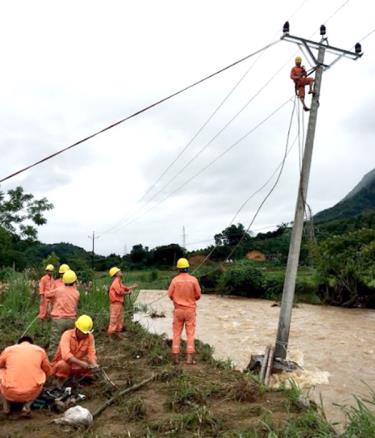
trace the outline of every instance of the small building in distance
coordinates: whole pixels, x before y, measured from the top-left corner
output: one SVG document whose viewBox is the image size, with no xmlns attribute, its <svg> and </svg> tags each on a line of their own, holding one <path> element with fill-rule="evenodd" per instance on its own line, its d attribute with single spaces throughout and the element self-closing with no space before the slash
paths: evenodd
<svg viewBox="0 0 375 438">
<path fill-rule="evenodd" d="M 258 261 L 266 261 L 266 256 L 261 251 L 255 250 L 251 250 L 246 254 L 246 258 L 249 260 Z"/>
</svg>

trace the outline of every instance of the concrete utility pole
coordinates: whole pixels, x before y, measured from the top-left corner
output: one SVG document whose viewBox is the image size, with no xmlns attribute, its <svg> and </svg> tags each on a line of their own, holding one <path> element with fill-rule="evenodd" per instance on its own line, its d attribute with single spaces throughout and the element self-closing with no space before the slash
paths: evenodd
<svg viewBox="0 0 375 438">
<path fill-rule="evenodd" d="M 88 236 L 88 238 L 92 240 L 92 248 L 91 261 L 92 269 L 94 269 L 94 265 L 95 251 L 95 239 L 99 238 L 95 236 L 95 231 L 93 231 L 92 236 Z"/>
<path fill-rule="evenodd" d="M 305 49 L 315 66 L 316 72 L 314 90 L 315 94 L 312 99 L 311 107 L 304 153 L 300 178 L 294 221 L 292 230 L 287 264 L 283 290 L 276 343 L 275 348 L 275 358 L 286 359 L 295 289 L 296 280 L 299 262 L 307 195 L 313 149 L 320 95 L 323 71 L 328 68 L 339 59 L 342 57 L 348 57 L 352 59 L 358 59 L 362 54 L 361 46 L 358 42 L 355 47 L 355 53 L 330 46 L 326 37 L 326 29 L 324 25 L 321 26 L 320 31 L 322 38 L 320 42 L 310 41 L 302 38 L 289 35 L 289 23 L 285 23 L 283 28 L 284 34 L 281 39 L 291 42 L 296 43 L 302 50 Z M 326 51 L 335 54 L 337 57 L 330 65 L 324 64 L 325 55 Z M 316 59 L 311 49 L 318 49 L 318 56 Z"/>
</svg>

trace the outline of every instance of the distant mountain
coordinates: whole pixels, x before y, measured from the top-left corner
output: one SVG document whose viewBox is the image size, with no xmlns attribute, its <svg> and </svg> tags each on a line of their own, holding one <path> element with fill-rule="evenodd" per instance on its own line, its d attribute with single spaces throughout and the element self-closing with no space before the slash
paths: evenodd
<svg viewBox="0 0 375 438">
<path fill-rule="evenodd" d="M 358 184 L 337 204 L 330 208 L 317 213 L 314 217 L 314 222 L 324 222 L 333 220 L 350 218 L 358 215 L 364 213 L 375 211 L 375 169 L 366 174 Z"/>
</svg>

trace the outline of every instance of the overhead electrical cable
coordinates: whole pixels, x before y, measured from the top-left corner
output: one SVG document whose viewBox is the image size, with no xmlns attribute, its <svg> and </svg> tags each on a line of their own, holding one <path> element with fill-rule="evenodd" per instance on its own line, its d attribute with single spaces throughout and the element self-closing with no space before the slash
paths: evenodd
<svg viewBox="0 0 375 438">
<path fill-rule="evenodd" d="M 172 161 L 162 172 L 153 183 L 145 192 L 137 202 L 137 203 L 141 203 L 145 198 L 153 189 L 158 183 L 167 173 L 185 152 L 218 112 L 233 93 L 238 87 L 260 59 L 264 55 L 265 51 L 262 51 L 255 60 L 240 78 L 215 109 L 208 118 L 195 133 L 192 137 Z M 100 235 L 106 234 L 117 228 L 123 221 L 127 221 L 135 214 L 141 211 L 145 207 L 143 206 L 134 210 L 111 227 L 103 231 Z M 182 170 L 185 170 L 204 150 L 217 137 L 215 137 L 200 151 L 193 158 Z M 295 16 L 309 0 L 303 0 L 291 15 L 290 19 Z M 256 95 L 252 97 L 248 103 L 223 129 L 223 130 L 240 114 L 263 89 L 262 87 Z M 158 194 L 162 192 L 166 186 L 163 186 L 153 198 L 147 201 L 146 205 L 150 203 L 156 196 Z M 277 37 L 278 33 L 277 31 L 272 38 L 272 40 Z M 168 185 L 175 179 L 173 178 L 166 184 Z M 268 83 L 264 84 L 265 89 Z M 176 177 L 181 173 L 179 172 Z M 277 72 L 275 74 L 276 77 Z"/>
<path fill-rule="evenodd" d="M 192 88 L 228 70 L 250 58 L 266 50 L 279 42 L 279 40 L 276 40 L 240 59 L 214 72 L 171 94 L 155 102 L 108 126 L 86 137 L 35 162 L 19 170 L 14 172 L 7 176 L 0 179 L 0 183 L 5 181 L 55 157 L 109 130 L 143 113 Z"/>
<path fill-rule="evenodd" d="M 122 228 L 131 224 L 143 217 L 149 212 L 163 203 L 172 196 L 185 187 L 192 181 L 204 172 L 236 146 L 270 119 L 284 107 L 293 99 L 289 98 L 281 104 L 266 117 L 259 122 L 252 128 L 248 131 L 235 142 L 228 147 L 222 152 L 218 155 L 205 166 L 186 180 L 179 186 L 171 192 L 164 198 L 159 201 L 141 214 L 133 218 L 119 226 L 118 228 Z"/>
<path fill-rule="evenodd" d="M 259 213 L 267 200 L 271 195 L 275 189 L 278 184 L 284 169 L 286 159 L 291 148 L 289 148 L 289 143 L 290 135 L 293 123 L 294 114 L 296 106 L 296 97 L 294 97 L 293 107 L 288 128 L 287 135 L 286 144 L 282 161 L 277 168 L 266 182 L 262 187 L 249 196 L 249 197 L 241 207 L 232 220 L 229 226 L 232 225 L 235 219 L 239 212 L 248 201 L 265 187 L 275 174 L 278 169 L 279 171 L 277 177 L 274 183 L 271 188 L 263 199 L 259 205 L 248 226 L 241 237 L 239 241 L 231 251 L 227 257 L 227 260 L 229 260 L 242 242 L 245 237 L 249 232 Z M 193 272 L 195 272 L 202 266 L 207 262 L 216 249 L 218 245 L 215 245 L 200 264 L 195 268 Z M 294 144 L 297 139 L 292 143 Z"/>
</svg>

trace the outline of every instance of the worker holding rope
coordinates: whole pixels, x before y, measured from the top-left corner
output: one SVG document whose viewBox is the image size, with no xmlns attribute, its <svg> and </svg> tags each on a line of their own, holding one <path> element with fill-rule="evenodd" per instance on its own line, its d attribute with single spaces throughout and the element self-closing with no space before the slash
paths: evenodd
<svg viewBox="0 0 375 438">
<path fill-rule="evenodd" d="M 55 284 L 53 276 L 54 267 L 52 264 L 48 264 L 45 269 L 45 275 L 40 279 L 39 284 L 39 291 L 40 299 L 38 319 L 43 320 L 48 320 L 51 305 L 50 300 L 45 296 L 49 291 L 55 288 Z"/>
<path fill-rule="evenodd" d="M 110 317 L 109 326 L 107 332 L 109 336 L 113 339 L 119 339 L 120 333 L 125 331 L 124 322 L 124 298 L 126 294 L 130 294 L 132 291 L 138 287 L 138 285 L 134 284 L 129 287 L 122 283 L 122 279 L 123 275 L 122 271 L 117 267 L 112 267 L 109 271 L 110 278 L 114 278 L 111 285 L 109 289 L 110 311 Z"/>
<path fill-rule="evenodd" d="M 308 76 L 304 66 L 301 65 L 302 59 L 299 55 L 295 59 L 295 66 L 292 68 L 290 76 L 293 81 L 294 81 L 295 85 L 295 92 L 303 104 L 303 108 L 306 112 L 310 110 L 305 103 L 305 88 L 307 84 L 309 87 L 309 94 L 314 94 L 313 88 L 314 78 Z"/>
<path fill-rule="evenodd" d="M 174 305 L 173 324 L 173 331 L 172 352 L 175 364 L 179 364 L 180 344 L 181 334 L 184 327 L 185 327 L 187 339 L 187 357 L 186 364 L 192 365 L 196 363 L 194 358 L 195 348 L 196 311 L 196 301 L 200 299 L 201 295 L 201 289 L 197 278 L 188 273 L 190 265 L 186 258 L 180 258 L 177 263 L 177 267 L 179 274 L 172 280 L 168 290 L 168 297 L 172 300 Z"/>
<path fill-rule="evenodd" d="M 90 377 L 99 367 L 97 363 L 95 344 L 93 333 L 93 322 L 90 316 L 86 315 L 81 315 L 75 322 L 75 328 L 66 331 L 62 334 L 57 352 L 52 362 L 52 375 L 60 379 L 64 379 L 76 375 Z"/>
</svg>

